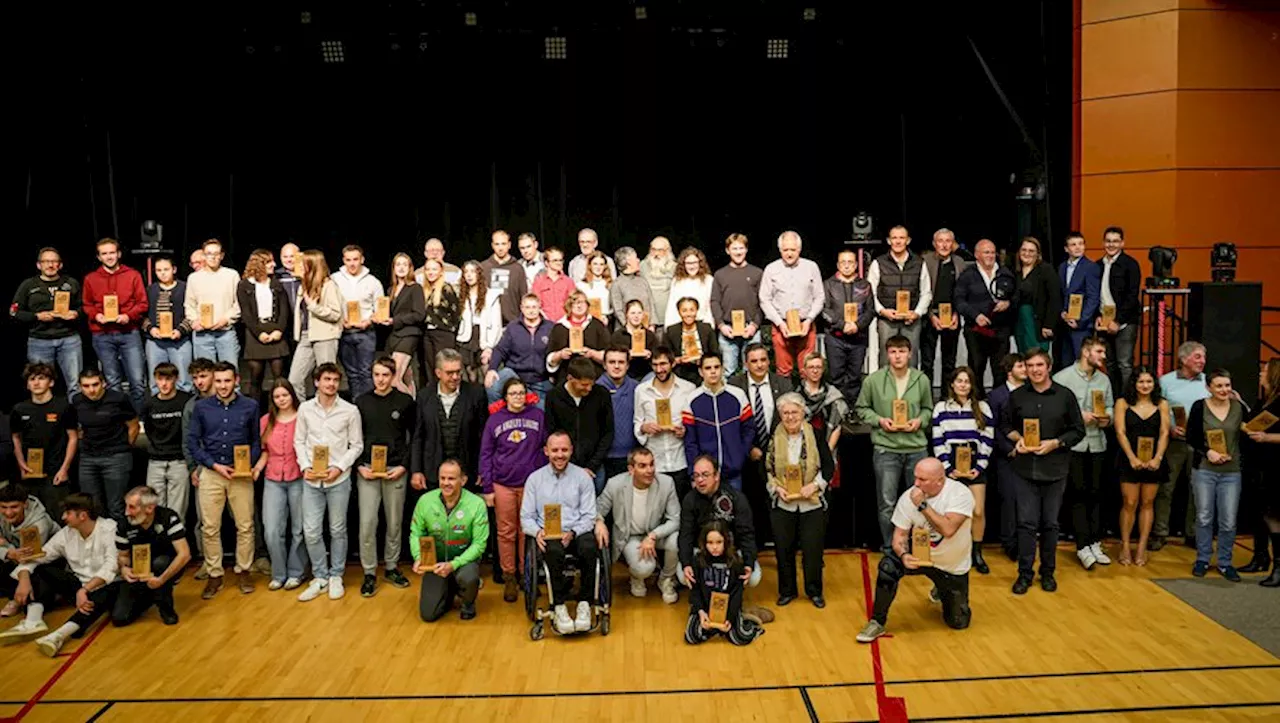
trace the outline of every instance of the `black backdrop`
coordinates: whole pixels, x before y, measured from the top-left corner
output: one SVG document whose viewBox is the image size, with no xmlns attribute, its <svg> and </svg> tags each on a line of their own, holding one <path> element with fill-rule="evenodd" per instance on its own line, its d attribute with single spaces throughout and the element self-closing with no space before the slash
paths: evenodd
<svg viewBox="0 0 1280 723">
<path fill-rule="evenodd" d="M 3 201 L 10 224 L 5 289 L 34 271 L 35 249 L 47 244 L 62 248 L 69 274 L 91 269 L 94 239 L 112 234 L 134 247 L 144 218 L 164 223 L 166 245 L 184 255 L 208 235 L 223 237 L 235 269 L 255 246 L 276 248 L 286 239 L 335 252 L 344 242 L 362 243 L 377 274 L 397 249 L 421 253 L 420 234 L 441 236 L 454 262 L 484 255 L 490 229 L 532 230 L 547 243 L 572 245 L 577 227 L 592 225 L 608 249 L 667 233 L 676 247 L 700 244 L 719 265 L 723 238 L 735 230 L 751 236 L 755 260 L 768 261 L 778 232 L 795 227 L 826 270 L 859 208 L 875 216 L 878 237 L 893 223 L 905 223 L 923 248 L 933 228 L 948 226 L 967 244 L 987 235 L 1004 247 L 1021 232 L 1011 177 L 1047 160 L 1049 203 L 1036 205 L 1023 227 L 1056 239 L 1066 231 L 1069 181 L 1071 48 L 1070 2 L 929 2 L 644 2 L 645 20 L 630 2 L 435 2 L 381 2 L 102 4 L 82 9 L 41 2 L 16 7 L 10 49 L 17 57 L 8 115 L 14 120 Z M 970 39 L 980 50 L 1041 153 L 1033 154 L 976 59 Z M 544 37 L 566 37 L 567 60 L 543 60 Z M 320 42 L 342 41 L 344 63 L 323 63 Z M 769 38 L 788 38 L 788 59 L 765 58 Z M 22 363 L 15 347 L 0 369 L 11 380 Z"/>
</svg>

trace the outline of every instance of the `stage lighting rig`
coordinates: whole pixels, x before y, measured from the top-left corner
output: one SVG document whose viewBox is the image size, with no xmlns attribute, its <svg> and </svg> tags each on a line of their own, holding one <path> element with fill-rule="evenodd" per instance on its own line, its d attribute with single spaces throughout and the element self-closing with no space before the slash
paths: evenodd
<svg viewBox="0 0 1280 723">
<path fill-rule="evenodd" d="M 1173 266 L 1177 259 L 1177 249 L 1161 246 L 1157 246 L 1150 249 L 1148 257 L 1152 265 L 1153 276 L 1146 279 L 1146 288 L 1176 288 L 1180 286 L 1180 279 L 1172 276 Z"/>
<path fill-rule="evenodd" d="M 864 211 L 860 211 L 853 217 L 852 224 L 852 235 L 850 240 L 845 243 L 852 244 L 867 243 L 872 241 L 873 225 L 873 220 L 871 216 Z"/>
</svg>

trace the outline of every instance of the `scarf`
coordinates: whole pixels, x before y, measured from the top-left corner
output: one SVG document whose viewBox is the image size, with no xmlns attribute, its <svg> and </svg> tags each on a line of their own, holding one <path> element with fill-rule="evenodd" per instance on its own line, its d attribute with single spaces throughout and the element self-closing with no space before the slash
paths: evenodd
<svg viewBox="0 0 1280 723">
<path fill-rule="evenodd" d="M 821 460 L 817 447 L 817 440 L 812 426 L 808 424 L 801 424 L 802 443 L 799 460 L 789 460 L 789 435 L 781 422 L 777 426 L 767 452 L 766 465 L 768 476 L 777 486 L 785 487 L 785 470 L 789 465 L 798 463 L 802 470 L 802 486 L 811 484 L 819 472 Z"/>
<path fill-rule="evenodd" d="M 826 384 L 822 383 L 812 397 L 807 390 L 806 385 L 802 382 L 799 386 L 798 390 L 805 401 L 806 406 L 805 413 L 812 426 L 817 429 L 827 429 L 826 410 L 829 390 Z M 841 420 L 835 420 L 836 424 Z"/>
</svg>

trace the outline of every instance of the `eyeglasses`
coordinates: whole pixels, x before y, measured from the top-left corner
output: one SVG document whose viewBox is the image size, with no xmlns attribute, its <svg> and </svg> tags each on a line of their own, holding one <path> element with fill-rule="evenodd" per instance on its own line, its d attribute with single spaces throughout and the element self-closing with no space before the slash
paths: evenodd
<svg viewBox="0 0 1280 723">
<path fill-rule="evenodd" d="M 713 478 L 716 474 L 713 472 L 696 472 L 692 475 L 694 479 L 706 479 Z"/>
</svg>

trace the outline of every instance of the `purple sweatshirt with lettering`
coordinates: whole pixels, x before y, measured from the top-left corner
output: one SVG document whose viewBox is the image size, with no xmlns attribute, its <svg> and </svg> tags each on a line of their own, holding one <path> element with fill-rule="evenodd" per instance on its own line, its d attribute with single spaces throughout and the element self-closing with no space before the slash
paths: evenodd
<svg viewBox="0 0 1280 723">
<path fill-rule="evenodd" d="M 484 429 L 480 451 L 480 471 L 483 493 L 491 494 L 495 483 L 506 487 L 522 488 L 530 474 L 548 463 L 544 450 L 547 434 L 544 413 L 530 402 L 520 413 L 514 413 L 508 410 L 504 401 L 500 400 L 490 406 L 490 414 Z"/>
</svg>

